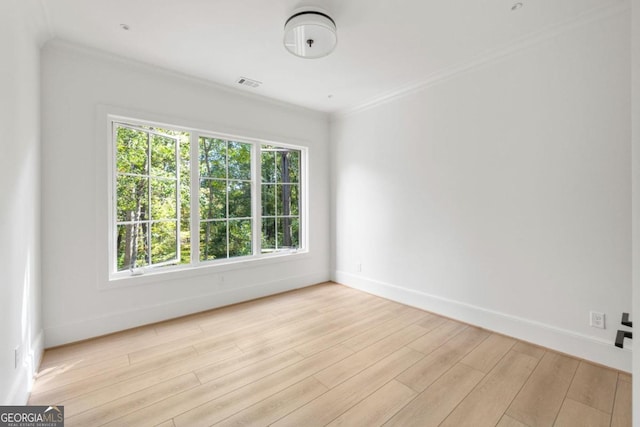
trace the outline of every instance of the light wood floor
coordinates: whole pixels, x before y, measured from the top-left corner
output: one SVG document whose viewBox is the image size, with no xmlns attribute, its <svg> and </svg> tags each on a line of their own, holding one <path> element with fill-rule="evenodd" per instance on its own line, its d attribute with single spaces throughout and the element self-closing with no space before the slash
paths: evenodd
<svg viewBox="0 0 640 427">
<path fill-rule="evenodd" d="M 64 404 L 67 426 L 208 426 L 212 425 L 301 426 L 497 426 L 631 426 L 631 379 L 629 375 L 331 283 L 173 320 L 46 351 L 29 404 Z"/>
</svg>

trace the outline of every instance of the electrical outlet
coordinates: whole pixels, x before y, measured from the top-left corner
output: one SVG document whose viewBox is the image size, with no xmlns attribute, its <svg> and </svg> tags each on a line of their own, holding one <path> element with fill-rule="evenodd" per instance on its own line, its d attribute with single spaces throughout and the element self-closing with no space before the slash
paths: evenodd
<svg viewBox="0 0 640 427">
<path fill-rule="evenodd" d="M 22 361 L 22 351 L 21 346 L 19 346 L 15 348 L 14 355 L 14 369 L 16 369 L 21 365 Z"/>
<path fill-rule="evenodd" d="M 356 266 L 356 272 L 361 272 L 362 270 L 362 265 L 361 263 L 357 263 Z"/>
<path fill-rule="evenodd" d="M 591 311 L 590 314 L 590 327 L 605 329 L 605 314 L 600 312 Z"/>
</svg>

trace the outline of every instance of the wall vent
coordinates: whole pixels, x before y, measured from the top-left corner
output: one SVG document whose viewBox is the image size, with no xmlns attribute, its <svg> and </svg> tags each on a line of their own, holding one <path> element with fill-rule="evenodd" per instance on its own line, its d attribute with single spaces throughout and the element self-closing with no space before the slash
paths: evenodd
<svg viewBox="0 0 640 427">
<path fill-rule="evenodd" d="M 261 82 L 244 77 L 240 77 L 236 82 L 241 85 L 253 88 L 256 88 L 258 87 L 263 83 Z"/>
</svg>

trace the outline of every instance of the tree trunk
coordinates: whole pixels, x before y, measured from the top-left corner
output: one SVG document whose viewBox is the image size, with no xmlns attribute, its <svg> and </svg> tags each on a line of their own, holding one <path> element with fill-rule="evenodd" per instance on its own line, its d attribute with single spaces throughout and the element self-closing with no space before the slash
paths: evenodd
<svg viewBox="0 0 640 427">
<path fill-rule="evenodd" d="M 128 223 L 125 227 L 124 250 L 124 254 L 123 269 L 127 269 L 131 268 L 131 259 L 132 251 L 131 253 L 132 235 L 132 225 Z"/>
<path fill-rule="evenodd" d="M 281 159 L 282 181 L 284 185 L 282 185 L 282 195 L 283 213 L 282 211 L 283 219 L 282 223 L 283 229 L 283 239 L 282 246 L 287 247 L 291 247 L 292 243 L 290 226 L 291 220 L 289 217 L 290 213 L 290 197 L 291 189 L 289 183 L 289 152 L 283 152 Z"/>
</svg>

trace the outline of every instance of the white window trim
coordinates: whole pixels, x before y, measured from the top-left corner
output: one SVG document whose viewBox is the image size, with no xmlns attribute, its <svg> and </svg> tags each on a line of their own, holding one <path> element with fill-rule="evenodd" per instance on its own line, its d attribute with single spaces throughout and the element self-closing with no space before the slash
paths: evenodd
<svg viewBox="0 0 640 427">
<path fill-rule="evenodd" d="M 181 256 L 181 249 L 179 240 L 181 223 L 180 196 L 180 165 L 179 138 L 164 134 L 127 123 L 115 121 L 111 121 L 112 135 L 112 156 L 111 160 L 113 166 L 111 188 L 115 190 L 118 174 L 115 168 L 117 146 L 113 142 L 116 136 L 116 128 L 113 124 L 117 123 L 120 127 L 124 127 L 145 132 L 151 135 L 156 135 L 173 139 L 176 144 L 175 152 L 177 161 L 176 170 L 176 229 L 177 236 L 176 247 L 176 260 L 179 260 Z M 114 191 L 111 198 L 113 206 L 109 209 L 112 219 L 110 235 L 113 243 L 117 240 L 117 226 L 113 227 L 117 222 L 117 204 L 114 199 L 115 191 Z M 109 254 L 109 271 L 115 271 L 116 261 L 113 251 L 113 247 L 110 247 Z M 150 215 L 147 220 L 143 221 L 148 223 L 147 237 L 149 245 L 153 245 L 151 236 L 153 220 Z M 175 263 L 174 260 L 157 263 L 152 263 L 148 268 L 154 269 L 165 266 L 169 266 Z M 151 179 L 156 178 L 151 175 L 151 170 L 149 170 L 147 175 L 141 175 L 124 173 L 119 175 L 142 176 L 147 176 L 151 186 Z M 136 274 L 141 268 L 131 269 L 129 276 Z M 148 198 L 149 196 L 148 205 L 151 206 L 151 192 L 149 191 Z M 151 157 L 151 151 L 147 154 Z M 150 157 L 148 160 L 150 165 Z"/>
<path fill-rule="evenodd" d="M 258 267 L 275 263 L 298 260 L 309 256 L 309 181 L 308 174 L 309 156 L 307 147 L 283 142 L 199 129 L 193 127 L 159 122 L 154 120 L 138 119 L 127 116 L 107 113 L 107 128 L 109 151 L 107 162 L 108 220 L 108 259 L 102 262 L 108 262 L 108 287 L 130 286 L 132 284 L 143 284 L 186 277 L 196 276 L 247 268 Z M 180 265 L 151 268 L 145 267 L 134 270 L 133 274 L 129 271 L 115 272 L 115 253 L 114 248 L 116 235 L 115 220 L 116 209 L 115 192 L 115 163 L 117 147 L 113 135 L 114 122 L 140 126 L 151 126 L 179 130 L 190 133 L 191 142 L 190 159 L 199 159 L 199 137 L 204 136 L 252 144 L 252 210 L 254 231 L 252 241 L 253 255 L 215 260 L 199 261 L 199 197 L 190 198 L 191 263 Z M 284 250 L 271 253 L 260 253 L 261 233 L 261 187 L 260 148 L 262 144 L 294 149 L 300 151 L 300 210 L 299 214 L 300 228 L 300 240 L 298 249 Z M 191 194 L 199 194 L 199 167 L 190 167 Z"/>
</svg>

